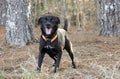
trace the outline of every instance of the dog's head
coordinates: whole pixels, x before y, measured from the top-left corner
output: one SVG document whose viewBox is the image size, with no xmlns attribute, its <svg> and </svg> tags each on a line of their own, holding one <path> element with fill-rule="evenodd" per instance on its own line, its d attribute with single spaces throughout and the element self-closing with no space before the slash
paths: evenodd
<svg viewBox="0 0 120 79">
<path fill-rule="evenodd" d="M 41 27 L 42 33 L 47 36 L 49 37 L 53 35 L 54 33 L 55 35 L 55 31 L 56 32 L 58 28 L 58 24 L 60 24 L 60 19 L 58 17 L 54 16 L 42 16 L 44 17 L 40 17 L 38 21 L 38 23 Z"/>
</svg>

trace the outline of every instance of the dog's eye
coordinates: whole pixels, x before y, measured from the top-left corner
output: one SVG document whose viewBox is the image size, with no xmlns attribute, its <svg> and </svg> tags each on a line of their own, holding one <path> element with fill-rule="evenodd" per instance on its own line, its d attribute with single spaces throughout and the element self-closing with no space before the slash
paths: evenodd
<svg viewBox="0 0 120 79">
<path fill-rule="evenodd" d="M 54 22 L 56 20 L 52 19 L 51 18 L 51 22 Z"/>
</svg>

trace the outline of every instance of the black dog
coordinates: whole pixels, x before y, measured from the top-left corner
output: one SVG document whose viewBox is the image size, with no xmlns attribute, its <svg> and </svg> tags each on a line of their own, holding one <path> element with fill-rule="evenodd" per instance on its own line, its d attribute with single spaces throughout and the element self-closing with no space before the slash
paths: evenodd
<svg viewBox="0 0 120 79">
<path fill-rule="evenodd" d="M 46 52 L 53 60 L 54 58 L 55 63 L 54 64 L 55 67 L 54 72 L 56 72 L 59 68 L 59 66 L 62 54 L 63 49 L 67 49 L 66 50 L 69 54 L 70 57 L 72 61 L 72 64 L 73 68 L 76 68 L 76 66 L 74 62 L 74 58 L 73 54 L 72 45 L 70 41 L 69 41 L 67 37 L 66 32 L 64 29 L 60 29 L 58 28 L 58 24 L 60 24 L 60 21 L 58 17 L 54 16 L 51 16 L 47 15 L 49 16 L 44 16 L 40 18 L 39 19 L 38 23 L 41 27 L 42 35 L 41 34 L 40 44 L 39 51 L 40 51 L 38 60 L 38 64 L 37 71 L 40 72 L 41 70 L 41 66 Z M 65 25 L 64 27 L 66 27 Z"/>
</svg>

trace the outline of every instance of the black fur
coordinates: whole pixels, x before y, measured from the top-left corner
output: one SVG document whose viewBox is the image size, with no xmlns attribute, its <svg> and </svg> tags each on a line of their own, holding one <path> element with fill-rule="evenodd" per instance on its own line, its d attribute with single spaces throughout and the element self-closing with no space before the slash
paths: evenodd
<svg viewBox="0 0 120 79">
<path fill-rule="evenodd" d="M 54 41 L 51 43 L 50 41 L 57 33 L 58 28 L 58 24 L 60 24 L 60 21 L 58 17 L 54 16 L 44 16 L 39 19 L 38 23 L 41 27 L 42 34 L 47 38 L 47 41 L 46 41 L 41 37 L 40 41 L 39 52 L 40 52 L 39 55 L 38 60 L 38 64 L 37 71 L 39 72 L 41 71 L 41 67 L 43 60 L 43 59 L 45 55 L 46 52 L 55 62 L 54 65 L 55 67 L 54 72 L 57 72 L 59 68 L 60 60 L 61 60 L 62 52 L 63 48 L 62 47 L 60 43 L 59 45 L 59 38 L 58 38 Z M 74 58 L 73 53 L 72 51 L 70 42 L 66 36 L 64 37 L 65 39 L 65 44 L 64 49 L 66 49 L 66 50 L 69 54 L 72 61 L 73 68 L 76 68 L 76 66 L 74 62 Z M 49 32 L 47 33 L 45 29 L 47 28 L 48 30 L 51 29 L 53 30 L 49 33 Z"/>
<path fill-rule="evenodd" d="M 42 17 L 38 20 L 38 24 L 42 26 L 41 27 L 42 34 L 46 36 L 51 38 L 55 33 L 56 32 L 58 28 L 58 24 L 60 24 L 60 21 L 58 17 L 54 16 L 44 16 Z M 45 32 L 45 27 L 50 28 L 52 28 L 52 33 L 49 35 L 48 36 Z"/>
<path fill-rule="evenodd" d="M 68 21 L 65 17 L 64 24 L 64 25 L 63 29 L 67 31 L 68 31 Z"/>
</svg>

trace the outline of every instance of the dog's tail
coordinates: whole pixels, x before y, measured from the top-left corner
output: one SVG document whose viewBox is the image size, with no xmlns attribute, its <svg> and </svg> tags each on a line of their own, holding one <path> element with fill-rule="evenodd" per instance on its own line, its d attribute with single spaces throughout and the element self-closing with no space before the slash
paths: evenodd
<svg viewBox="0 0 120 79">
<path fill-rule="evenodd" d="M 67 31 L 68 31 L 68 21 L 65 17 L 64 21 L 64 25 L 63 29 Z"/>
</svg>

